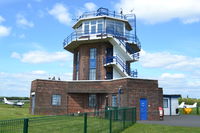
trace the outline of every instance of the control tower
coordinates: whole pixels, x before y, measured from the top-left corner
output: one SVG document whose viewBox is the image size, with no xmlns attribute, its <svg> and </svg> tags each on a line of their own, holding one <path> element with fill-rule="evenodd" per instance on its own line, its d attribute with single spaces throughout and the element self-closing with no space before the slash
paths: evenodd
<svg viewBox="0 0 200 133">
<path fill-rule="evenodd" d="M 63 44 L 65 49 L 70 52 L 74 54 L 73 71 L 73 80 L 102 80 L 115 79 L 125 77 L 137 77 L 137 69 L 131 71 L 130 64 L 138 61 L 139 57 L 139 52 L 141 48 L 139 40 L 136 34 L 136 18 L 134 14 L 127 14 L 112 12 L 105 8 L 100 8 L 96 11 L 92 12 L 86 12 L 81 15 L 73 26 L 74 31 L 65 39 Z"/>
<path fill-rule="evenodd" d="M 158 107 L 163 107 L 163 90 L 158 85 L 158 80 L 133 78 L 131 77 L 137 77 L 137 70 L 131 70 L 131 63 L 138 61 L 141 48 L 139 41 L 136 34 L 136 18 L 134 14 L 127 14 L 112 12 L 105 8 L 100 8 L 94 12 L 87 12 L 78 18 L 76 22 L 73 26 L 74 31 L 63 41 L 64 49 L 74 54 L 73 67 L 73 81 L 68 81 L 37 79 L 32 82 L 30 94 L 31 99 L 30 113 L 40 115 L 58 115 L 89 112 L 104 111 L 108 109 L 126 107 L 136 107 L 137 120 L 160 120 L 160 117 Z"/>
</svg>

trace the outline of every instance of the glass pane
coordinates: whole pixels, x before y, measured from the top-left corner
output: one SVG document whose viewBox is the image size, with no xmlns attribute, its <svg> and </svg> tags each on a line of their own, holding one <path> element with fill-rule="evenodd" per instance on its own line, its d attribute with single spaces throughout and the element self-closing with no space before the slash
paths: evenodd
<svg viewBox="0 0 200 133">
<path fill-rule="evenodd" d="M 98 33 L 102 33 L 103 25 L 104 24 L 98 24 Z"/>
<path fill-rule="evenodd" d="M 84 28 L 84 32 L 85 34 L 89 34 L 89 25 L 85 25 Z"/>
<path fill-rule="evenodd" d="M 90 51 L 90 59 L 96 59 L 96 48 L 91 48 Z"/>
<path fill-rule="evenodd" d="M 163 99 L 163 106 L 164 108 L 168 108 L 168 99 Z"/>
<path fill-rule="evenodd" d="M 61 105 L 61 95 L 52 95 L 52 105 Z"/>
<path fill-rule="evenodd" d="M 112 106 L 115 107 L 117 106 L 117 97 L 118 96 L 114 95 L 112 97 Z"/>
<path fill-rule="evenodd" d="M 107 20 L 106 27 L 106 32 L 109 33 L 114 34 L 114 22 L 110 20 Z"/>
<path fill-rule="evenodd" d="M 96 69 L 90 69 L 89 72 L 89 80 L 96 80 Z"/>
<path fill-rule="evenodd" d="M 96 25 L 92 26 L 91 27 L 91 33 L 94 34 L 96 33 Z"/>
<path fill-rule="evenodd" d="M 92 22 L 91 20 L 91 25 L 96 25 L 96 21 L 94 19 Z"/>
<path fill-rule="evenodd" d="M 94 94 L 90 94 L 89 97 L 89 107 L 95 107 L 97 102 L 96 101 L 96 95 Z"/>
</svg>

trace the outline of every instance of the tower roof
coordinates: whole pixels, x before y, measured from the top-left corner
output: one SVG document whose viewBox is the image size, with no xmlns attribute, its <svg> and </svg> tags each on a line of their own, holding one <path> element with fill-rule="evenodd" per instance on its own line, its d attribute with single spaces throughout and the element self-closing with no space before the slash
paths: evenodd
<svg viewBox="0 0 200 133">
<path fill-rule="evenodd" d="M 78 18 L 76 23 L 73 26 L 74 29 L 80 25 L 83 21 L 88 20 L 98 19 L 102 18 L 106 19 L 105 18 L 121 21 L 125 22 L 126 26 L 129 30 L 132 30 L 132 27 L 130 23 L 129 24 L 129 20 L 130 16 L 134 16 L 134 14 L 123 14 L 122 10 L 120 13 L 116 13 L 115 11 L 110 11 L 106 8 L 100 7 L 102 8 L 100 8 L 96 11 L 89 12 L 85 12 Z"/>
</svg>

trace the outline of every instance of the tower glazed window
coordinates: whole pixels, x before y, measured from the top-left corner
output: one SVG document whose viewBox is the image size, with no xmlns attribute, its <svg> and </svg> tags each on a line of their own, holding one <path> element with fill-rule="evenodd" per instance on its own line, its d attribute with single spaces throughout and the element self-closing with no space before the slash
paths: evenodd
<svg viewBox="0 0 200 133">
<path fill-rule="evenodd" d="M 86 21 L 84 24 L 84 34 L 89 34 L 89 21 Z"/>
<path fill-rule="evenodd" d="M 76 80 L 78 80 L 79 76 L 79 52 L 77 52 L 76 57 Z"/>
<path fill-rule="evenodd" d="M 89 63 L 90 61 L 89 70 L 89 80 L 96 80 L 96 57 L 97 51 L 96 53 L 96 48 L 90 48 L 90 58 Z"/>
</svg>

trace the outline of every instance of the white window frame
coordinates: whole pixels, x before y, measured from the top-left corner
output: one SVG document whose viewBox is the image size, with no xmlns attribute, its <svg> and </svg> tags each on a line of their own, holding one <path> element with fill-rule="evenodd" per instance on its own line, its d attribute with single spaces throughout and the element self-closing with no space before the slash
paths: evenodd
<svg viewBox="0 0 200 133">
<path fill-rule="evenodd" d="M 53 94 L 52 97 L 52 105 L 55 106 L 60 106 L 61 104 L 61 95 L 57 94 Z"/>
</svg>

